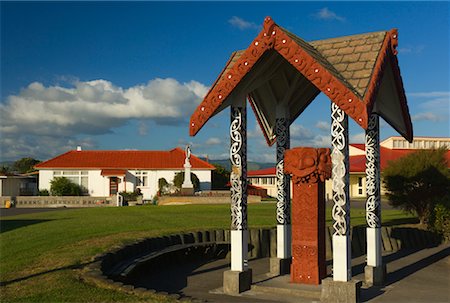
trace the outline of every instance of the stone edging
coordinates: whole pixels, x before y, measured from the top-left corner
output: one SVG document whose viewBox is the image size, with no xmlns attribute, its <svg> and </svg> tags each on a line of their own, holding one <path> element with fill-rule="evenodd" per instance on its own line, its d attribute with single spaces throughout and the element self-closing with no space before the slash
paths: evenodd
<svg viewBox="0 0 450 303">
<path fill-rule="evenodd" d="M 182 298 L 177 294 L 169 294 L 165 292 L 158 292 L 154 289 L 136 288 L 132 285 L 126 284 L 120 280 L 119 272 L 127 269 L 127 265 L 144 260 L 152 260 L 152 254 L 157 257 L 161 256 L 160 252 L 164 250 L 171 253 L 179 249 L 187 249 L 186 253 L 190 252 L 190 247 L 225 244 L 230 244 L 230 230 L 209 230 L 144 239 L 122 246 L 104 254 L 96 256 L 92 262 L 83 269 L 81 278 L 101 287 L 119 290 L 136 295 L 146 295 L 167 296 L 174 299 L 189 300 L 193 302 L 203 302 L 203 300 L 188 298 Z M 436 246 L 443 241 L 435 234 L 430 232 L 408 227 L 397 226 L 395 227 L 382 227 L 383 252 L 394 252 L 401 249 L 422 248 Z M 276 257 L 276 228 L 267 229 L 249 229 L 249 260 L 264 257 Z M 352 256 L 356 257 L 365 254 L 365 227 L 357 227 L 352 229 Z M 326 255 L 329 260 L 332 255 L 331 239 L 332 231 L 332 226 L 326 229 Z M 116 278 L 112 279 L 113 273 Z"/>
</svg>

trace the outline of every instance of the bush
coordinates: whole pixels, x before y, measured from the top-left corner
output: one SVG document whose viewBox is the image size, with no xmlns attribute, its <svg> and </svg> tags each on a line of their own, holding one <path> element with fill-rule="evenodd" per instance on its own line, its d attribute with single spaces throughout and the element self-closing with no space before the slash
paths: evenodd
<svg viewBox="0 0 450 303">
<path fill-rule="evenodd" d="M 182 184 L 184 181 L 184 172 L 180 172 L 176 174 L 174 178 L 173 183 L 178 189 L 181 189 L 182 185 Z M 197 192 L 200 188 L 200 182 L 197 176 L 193 173 L 191 173 L 191 181 L 193 184 L 195 192 L 196 190 Z"/>
<path fill-rule="evenodd" d="M 123 202 L 136 201 L 138 196 L 142 195 L 140 191 L 140 189 L 135 190 L 137 191 L 131 192 L 126 192 L 124 191 L 119 193 L 123 198 Z"/>
<path fill-rule="evenodd" d="M 438 149 L 436 150 L 423 150 L 410 154 L 395 161 L 390 162 L 383 173 L 383 178 L 387 191 L 386 195 L 391 205 L 398 208 L 417 214 L 421 224 L 425 224 L 430 216 L 438 199 L 446 194 L 450 189 L 450 179 L 448 167 L 445 156 L 447 149 Z"/>
<path fill-rule="evenodd" d="M 450 195 L 448 195 L 443 197 L 437 201 L 435 206 L 430 217 L 429 224 L 429 228 L 434 231 L 440 234 L 446 241 L 450 241 Z"/>
<path fill-rule="evenodd" d="M 160 178 L 158 181 L 158 190 L 160 194 L 161 195 L 165 194 L 167 191 L 167 187 L 168 189 L 169 184 L 165 178 Z"/>
<path fill-rule="evenodd" d="M 56 196 L 79 196 L 82 194 L 82 190 L 80 186 L 74 183 L 68 179 L 64 177 L 57 177 L 50 181 L 51 186 L 50 191 L 51 195 Z"/>
<path fill-rule="evenodd" d="M 38 196 L 50 196 L 50 192 L 46 189 L 42 190 L 41 189 L 38 193 Z"/>
<path fill-rule="evenodd" d="M 222 166 L 218 164 L 214 164 L 214 165 L 216 169 L 212 171 L 212 180 L 211 188 L 214 190 L 222 190 L 230 188 L 226 185 L 229 183 L 230 179 L 230 172 L 227 170 Z"/>
</svg>

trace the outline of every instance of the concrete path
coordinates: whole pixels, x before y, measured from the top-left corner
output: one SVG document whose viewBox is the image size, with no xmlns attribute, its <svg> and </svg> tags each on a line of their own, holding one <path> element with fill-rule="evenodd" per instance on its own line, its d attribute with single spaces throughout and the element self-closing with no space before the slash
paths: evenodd
<svg viewBox="0 0 450 303">
<path fill-rule="evenodd" d="M 237 296 L 224 295 L 221 291 L 223 272 L 229 268 L 229 261 L 223 259 L 201 264 L 191 264 L 161 271 L 151 276 L 147 270 L 145 276 L 137 277 L 139 286 L 167 292 L 218 303 L 250 302 L 319 302 L 320 286 L 316 287 L 289 285 L 289 276 L 272 279 L 261 279 L 268 270 L 270 261 L 266 258 L 250 261 L 250 266 L 253 270 L 254 280 L 263 280 L 258 286 L 274 287 L 296 289 L 296 291 L 274 291 L 256 287 L 249 291 Z M 362 302 L 450 302 L 450 243 L 442 246 L 416 251 L 402 251 L 383 256 L 387 266 L 388 275 L 386 287 L 381 288 L 371 288 L 363 287 L 361 294 Z M 352 259 L 353 274 L 356 279 L 363 281 L 364 277 L 365 256 Z M 329 263 L 327 272 L 331 273 L 331 267 Z M 306 291 L 304 295 L 299 295 L 302 291 Z"/>
</svg>

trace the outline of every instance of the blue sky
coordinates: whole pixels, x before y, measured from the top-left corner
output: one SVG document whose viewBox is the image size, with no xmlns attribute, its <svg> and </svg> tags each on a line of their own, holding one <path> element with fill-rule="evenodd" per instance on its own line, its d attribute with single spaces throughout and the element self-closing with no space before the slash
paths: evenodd
<svg viewBox="0 0 450 303">
<path fill-rule="evenodd" d="M 229 110 L 224 111 L 209 121 L 196 137 L 188 137 L 188 121 L 190 116 L 220 72 L 233 51 L 246 48 L 258 33 L 265 17 L 270 16 L 279 24 L 307 41 L 395 28 L 399 30 L 399 61 L 416 136 L 449 136 L 450 91 L 449 2 L 164 2 L 1 2 L 1 73 L 0 128 L 1 160 L 14 160 L 28 156 L 44 160 L 81 145 L 85 149 L 135 149 L 164 150 L 190 143 L 194 154 L 217 159 L 227 159 L 229 140 Z M 292 146 L 326 146 L 330 143 L 329 112 L 330 102 L 326 96 L 320 95 L 291 126 Z M 274 161 L 276 150 L 267 147 L 249 109 L 249 132 L 248 151 L 250 160 L 267 162 Z M 363 130 L 352 122 L 350 130 L 351 143 L 363 143 Z M 382 122 L 381 139 L 397 134 L 388 124 Z"/>
</svg>

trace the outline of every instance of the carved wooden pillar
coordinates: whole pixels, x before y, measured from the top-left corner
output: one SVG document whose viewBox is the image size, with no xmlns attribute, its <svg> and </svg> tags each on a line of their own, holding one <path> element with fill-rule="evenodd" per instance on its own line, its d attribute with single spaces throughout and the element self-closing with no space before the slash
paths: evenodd
<svg viewBox="0 0 450 303">
<path fill-rule="evenodd" d="M 277 200 L 277 258 L 282 259 L 290 258 L 291 256 L 290 226 L 291 222 L 290 197 L 290 176 L 284 173 L 284 153 L 290 146 L 289 119 L 282 117 L 284 118 L 276 118 L 275 130 L 277 138 L 276 154 L 277 160 L 276 170 Z"/>
<path fill-rule="evenodd" d="M 230 187 L 231 197 L 231 270 L 225 271 L 223 278 L 223 289 L 225 294 L 236 294 L 250 289 L 252 281 L 252 272 L 248 265 L 248 238 L 247 215 L 247 140 L 246 109 L 244 101 L 242 104 L 231 106 L 230 140 L 230 159 L 232 167 L 230 177 L 231 189 Z"/>
<path fill-rule="evenodd" d="M 333 205 L 332 212 L 334 233 L 333 234 L 333 280 L 345 282 L 350 281 L 352 276 L 351 269 L 351 253 L 350 230 L 350 215 L 349 192 L 349 157 L 348 134 L 348 115 L 334 103 L 331 104 L 331 115 L 332 121 L 331 125 L 332 145 L 332 189 Z"/>
<path fill-rule="evenodd" d="M 319 285 L 322 279 L 326 277 L 325 242 L 325 180 L 331 176 L 331 164 L 330 149 L 323 148 L 319 149 L 304 147 L 287 150 L 285 153 L 285 162 L 284 169 L 286 173 L 292 174 L 293 188 L 292 213 L 292 250 L 291 281 L 297 283 L 312 284 Z"/>
<path fill-rule="evenodd" d="M 247 162 L 246 109 L 245 104 L 239 107 L 235 106 L 231 106 L 230 143 L 230 158 L 232 170 L 230 176 L 231 190 L 231 270 L 236 271 L 244 271 L 247 266 L 248 238 L 247 217 Z"/>
<path fill-rule="evenodd" d="M 381 220 L 381 206 L 380 183 L 380 150 L 379 127 L 379 116 L 373 113 L 369 118 L 368 129 L 367 127 L 365 138 L 366 166 L 366 193 L 367 197 L 366 204 L 366 219 L 368 227 L 366 228 L 367 236 L 367 265 L 365 269 L 365 275 L 366 283 L 370 285 L 383 285 L 385 281 L 386 271 L 386 267 L 382 263 Z"/>
</svg>

